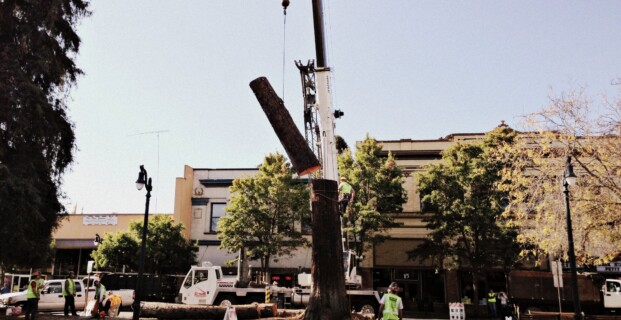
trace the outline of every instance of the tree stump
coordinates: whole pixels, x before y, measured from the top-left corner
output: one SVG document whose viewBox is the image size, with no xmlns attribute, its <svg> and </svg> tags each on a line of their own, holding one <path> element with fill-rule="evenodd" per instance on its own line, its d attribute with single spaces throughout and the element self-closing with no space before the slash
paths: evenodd
<svg viewBox="0 0 621 320">
<path fill-rule="evenodd" d="M 351 319 L 350 308 L 346 293 L 343 263 L 343 251 L 339 216 L 337 212 L 337 182 L 333 180 L 316 179 L 312 181 L 312 252 L 313 262 L 311 270 L 313 281 L 313 287 L 304 320 L 322 320 Z"/>
</svg>

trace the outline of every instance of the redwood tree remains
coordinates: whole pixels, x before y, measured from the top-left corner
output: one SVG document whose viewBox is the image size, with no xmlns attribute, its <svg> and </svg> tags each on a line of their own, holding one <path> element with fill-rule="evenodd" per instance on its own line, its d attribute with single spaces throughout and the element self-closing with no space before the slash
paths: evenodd
<svg viewBox="0 0 621 320">
<path fill-rule="evenodd" d="M 295 171 L 301 176 L 309 174 L 319 170 L 320 164 L 317 158 L 308 145 L 306 141 L 293 121 L 283 102 L 274 91 L 268 80 L 264 77 L 260 77 L 250 82 L 250 86 L 283 146 L 290 160 Z"/>
<path fill-rule="evenodd" d="M 304 320 L 330 320 L 351 319 L 350 308 L 346 293 L 342 253 L 342 242 L 340 224 L 340 220 L 337 209 L 337 182 L 333 180 L 316 179 L 312 181 L 312 249 L 313 261 L 312 270 L 313 286 L 308 307 L 304 316 Z M 319 162 L 295 125 L 283 102 L 277 95 L 265 77 L 260 77 L 249 83 L 253 91 L 287 153 L 295 170 L 300 176 L 312 173 L 320 168 Z"/>
<path fill-rule="evenodd" d="M 312 270 L 313 286 L 309 304 L 306 310 L 305 320 L 330 319 L 351 319 L 346 293 L 342 255 L 342 242 L 339 217 L 337 213 L 337 182 L 333 180 L 316 179 L 312 181 L 312 254 L 313 260 Z"/>
</svg>

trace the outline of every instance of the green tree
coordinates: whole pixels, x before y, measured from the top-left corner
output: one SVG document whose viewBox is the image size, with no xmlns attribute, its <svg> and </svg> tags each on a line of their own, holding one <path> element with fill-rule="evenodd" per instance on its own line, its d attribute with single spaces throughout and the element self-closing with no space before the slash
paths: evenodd
<svg viewBox="0 0 621 320">
<path fill-rule="evenodd" d="M 73 126 L 68 117 L 66 101 L 70 91 L 81 71 L 73 62 L 79 50 L 80 40 L 74 29 L 82 17 L 89 15 L 87 0 L 15 1 L 0 1 L 0 222 L 0 269 L 12 266 L 36 267 L 47 265 L 50 258 L 49 249 L 52 231 L 57 227 L 61 216 L 65 209 L 60 200 L 62 193 L 60 189 L 63 174 L 73 160 L 75 141 Z"/>
<path fill-rule="evenodd" d="M 402 169 L 395 164 L 395 160 L 390 153 L 387 158 L 382 156 L 382 146 L 374 138 L 367 136 L 357 147 L 354 158 L 348 149 L 340 155 L 338 159 L 339 172 L 341 176 L 346 177 L 355 190 L 354 200 L 348 209 L 348 218 L 349 222 L 346 231 L 354 234 L 354 249 L 359 257 L 374 244 L 384 241 L 387 237 L 385 233 L 386 229 L 394 225 L 393 218 L 387 213 L 398 213 L 403 210 L 402 206 L 407 200 L 407 196 L 403 186 L 404 180 Z"/>
<path fill-rule="evenodd" d="M 513 159 L 512 165 L 505 170 L 503 176 L 507 183 L 503 184 L 506 191 L 512 193 L 511 201 L 507 215 L 520 230 L 520 242 L 536 245 L 536 249 L 557 257 L 567 258 L 567 243 L 565 199 L 562 190 L 562 182 L 567 156 L 571 156 L 578 179 L 577 185 L 570 187 L 572 219 L 576 258 L 579 263 L 589 264 L 606 263 L 618 256 L 621 245 L 621 161 L 621 89 L 616 97 L 599 102 L 589 98 L 583 90 L 576 90 L 551 98 L 549 106 L 525 117 L 525 132 L 519 135 L 516 143 L 508 148 L 503 157 Z"/>
<path fill-rule="evenodd" d="M 516 262 L 519 251 L 515 239 L 517 234 L 515 229 L 506 226 L 502 214 L 507 203 L 507 195 L 499 189 L 500 174 L 506 164 L 495 160 L 490 153 L 503 141 L 511 141 L 515 136 L 515 132 L 506 126 L 500 126 L 490 133 L 485 142 L 457 143 L 443 152 L 442 162 L 430 165 L 424 172 L 418 175 L 420 193 L 423 195 L 422 202 L 430 205 L 434 212 L 424 213 L 424 219 L 430 232 L 424 242 L 417 248 L 408 252 L 410 259 L 430 259 L 440 268 L 450 269 L 457 267 L 472 270 L 473 302 L 478 300 L 478 281 L 486 269 L 496 267 L 507 267 Z"/>
<path fill-rule="evenodd" d="M 166 215 L 152 215 L 149 220 L 148 225 L 147 245 L 145 255 L 145 269 L 146 273 L 166 274 L 185 273 L 196 261 L 197 248 L 192 242 L 185 239 L 182 234 L 184 227 L 181 223 L 175 224 L 171 217 Z M 104 240 L 92 254 L 97 266 L 104 268 L 121 268 L 125 265 L 133 270 L 138 270 L 139 258 L 143 225 L 143 221 L 132 221 L 127 231 L 122 231 L 104 235 Z"/>
<path fill-rule="evenodd" d="M 218 221 L 218 238 L 222 240 L 221 247 L 232 253 L 240 251 L 245 251 L 250 259 L 259 259 L 264 272 L 269 272 L 270 260 L 285 256 L 290 256 L 299 246 L 308 245 L 308 240 L 304 238 L 300 230 L 300 222 L 308 220 L 310 216 L 309 191 L 307 185 L 301 182 L 300 178 L 294 178 L 294 173 L 283 155 L 277 153 L 268 155 L 259 167 L 259 173 L 251 177 L 235 179 L 230 189 L 232 196 L 229 204 L 225 209 L 226 215 Z"/>
</svg>

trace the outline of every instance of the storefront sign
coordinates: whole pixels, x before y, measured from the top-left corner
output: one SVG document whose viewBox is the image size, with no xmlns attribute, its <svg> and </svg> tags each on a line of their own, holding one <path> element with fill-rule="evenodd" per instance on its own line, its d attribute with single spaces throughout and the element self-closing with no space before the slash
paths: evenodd
<svg viewBox="0 0 621 320">
<path fill-rule="evenodd" d="M 117 225 L 118 220 L 118 216 L 110 216 L 106 215 L 106 216 L 89 215 L 83 217 L 83 225 Z"/>
<path fill-rule="evenodd" d="M 602 266 L 597 266 L 597 272 L 602 273 L 621 273 L 621 262 L 611 262 L 610 264 Z"/>
</svg>

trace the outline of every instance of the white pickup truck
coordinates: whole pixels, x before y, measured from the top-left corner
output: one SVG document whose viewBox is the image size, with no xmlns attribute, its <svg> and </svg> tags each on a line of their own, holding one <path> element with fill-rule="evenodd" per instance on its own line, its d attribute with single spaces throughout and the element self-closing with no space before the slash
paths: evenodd
<svg viewBox="0 0 621 320">
<path fill-rule="evenodd" d="M 44 311 L 58 311 L 64 309 L 64 298 L 62 294 L 65 280 L 61 279 L 55 280 L 46 280 L 44 289 L 42 291 L 39 303 L 39 310 Z M 0 295 L 0 309 L 4 309 L 10 306 L 24 305 L 26 301 L 27 290 L 4 294 Z M 84 289 L 86 286 L 87 278 L 80 280 L 74 279 L 76 291 L 75 304 L 77 310 L 85 309 L 86 295 Z M 133 304 L 134 298 L 134 289 L 122 289 L 120 290 L 108 290 L 108 294 L 114 294 L 120 296 L 122 300 L 121 307 L 129 307 Z M 95 288 L 93 285 L 94 277 L 89 280 L 88 299 L 91 300 L 94 296 Z"/>
</svg>

